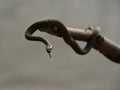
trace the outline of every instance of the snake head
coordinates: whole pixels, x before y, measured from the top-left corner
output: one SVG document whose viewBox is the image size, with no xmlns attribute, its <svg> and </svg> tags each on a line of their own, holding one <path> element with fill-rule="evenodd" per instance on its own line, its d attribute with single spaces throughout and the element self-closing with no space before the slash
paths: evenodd
<svg viewBox="0 0 120 90">
<path fill-rule="evenodd" d="M 47 53 L 48 53 L 51 59 L 52 56 L 51 51 L 53 48 L 53 46 L 51 45 L 47 45 L 46 48 Z"/>
</svg>

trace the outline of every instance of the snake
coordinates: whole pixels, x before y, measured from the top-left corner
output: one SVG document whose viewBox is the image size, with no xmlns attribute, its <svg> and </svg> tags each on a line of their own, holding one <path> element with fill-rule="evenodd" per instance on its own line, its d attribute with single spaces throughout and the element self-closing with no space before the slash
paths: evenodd
<svg viewBox="0 0 120 90">
<path fill-rule="evenodd" d="M 84 55 L 88 53 L 92 48 L 95 43 L 96 43 L 97 39 L 97 38 L 99 34 L 97 30 L 93 30 L 93 31 L 90 37 L 87 41 L 87 42 L 86 46 L 82 49 L 73 37 L 72 37 L 64 24 L 57 20 L 53 20 L 51 19 L 49 20 L 45 20 L 36 22 L 29 27 L 25 32 L 25 37 L 27 40 L 34 41 L 38 41 L 43 42 L 46 46 L 46 50 L 50 57 L 52 57 L 51 52 L 51 51 L 53 48 L 52 44 L 46 39 L 42 37 L 38 36 L 33 36 L 33 33 L 38 30 L 41 31 L 47 32 L 48 33 L 53 34 L 59 37 L 62 37 L 66 44 L 68 44 L 76 53 L 80 55 Z"/>
</svg>

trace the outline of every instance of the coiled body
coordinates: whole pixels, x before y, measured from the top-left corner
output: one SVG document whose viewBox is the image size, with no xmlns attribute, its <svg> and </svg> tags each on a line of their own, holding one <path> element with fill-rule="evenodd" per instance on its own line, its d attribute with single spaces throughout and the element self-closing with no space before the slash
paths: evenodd
<svg viewBox="0 0 120 90">
<path fill-rule="evenodd" d="M 33 24 L 26 30 L 25 34 L 25 38 L 29 40 L 35 41 L 39 41 L 43 42 L 46 46 L 46 49 L 49 54 L 51 53 L 52 47 L 52 46 L 49 41 L 41 37 L 33 36 L 32 35 L 35 31 L 39 29 L 40 31 L 44 31 L 48 33 L 53 33 L 57 35 L 55 36 L 59 36 L 63 37 L 64 41 L 70 46 L 71 46 L 73 50 L 77 53 L 81 55 L 87 54 L 91 49 L 92 47 L 95 43 L 97 39 L 98 35 L 98 34 L 97 30 L 94 30 L 91 36 L 87 42 L 86 46 L 84 47 L 86 48 L 81 49 L 77 43 L 70 35 L 66 27 L 60 22 L 56 20 L 46 20 L 38 22 L 37 22 Z"/>
</svg>

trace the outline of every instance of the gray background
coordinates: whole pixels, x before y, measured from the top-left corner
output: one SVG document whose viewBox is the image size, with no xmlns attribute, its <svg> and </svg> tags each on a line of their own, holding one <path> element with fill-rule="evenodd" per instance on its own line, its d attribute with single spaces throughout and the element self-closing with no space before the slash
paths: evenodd
<svg viewBox="0 0 120 90">
<path fill-rule="evenodd" d="M 77 55 L 69 46 L 64 43 L 63 39 L 53 36 L 44 33 L 36 32 L 36 35 L 40 35 L 47 38 L 54 46 L 53 53 L 53 59 L 50 59 L 45 50 L 45 45 L 39 42 L 33 42 L 27 41 L 24 37 L 24 33 L 27 28 L 33 23 L 37 21 L 48 19 L 56 19 L 62 21 L 66 26 L 78 28 L 86 28 L 89 26 L 95 27 L 100 26 L 102 29 L 101 34 L 120 44 L 120 29 L 119 31 L 120 25 L 120 0 L 0 0 L 0 90 L 120 90 L 120 65 L 110 61 L 98 52 L 93 49 L 90 53 L 84 56 Z"/>
</svg>

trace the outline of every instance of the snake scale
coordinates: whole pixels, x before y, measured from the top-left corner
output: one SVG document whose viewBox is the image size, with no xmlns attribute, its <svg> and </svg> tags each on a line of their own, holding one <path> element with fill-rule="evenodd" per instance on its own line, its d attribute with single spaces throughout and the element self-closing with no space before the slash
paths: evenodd
<svg viewBox="0 0 120 90">
<path fill-rule="evenodd" d="M 99 34 L 97 30 L 93 30 L 93 31 L 90 37 L 87 41 L 87 44 L 86 45 L 82 50 L 76 41 L 72 38 L 69 32 L 65 26 L 60 21 L 54 20 L 42 20 L 44 21 L 40 21 L 33 24 L 26 30 L 25 34 L 25 38 L 28 40 L 35 41 L 39 41 L 43 42 L 46 46 L 46 50 L 47 52 L 50 56 L 51 58 L 51 51 L 53 47 L 51 43 L 46 39 L 42 38 L 44 37 L 33 36 L 32 34 L 37 30 L 44 31 L 48 33 L 52 33 L 57 35 L 55 36 L 61 36 L 66 43 L 78 54 L 83 55 L 87 54 L 91 49 L 95 43 Z"/>
</svg>

